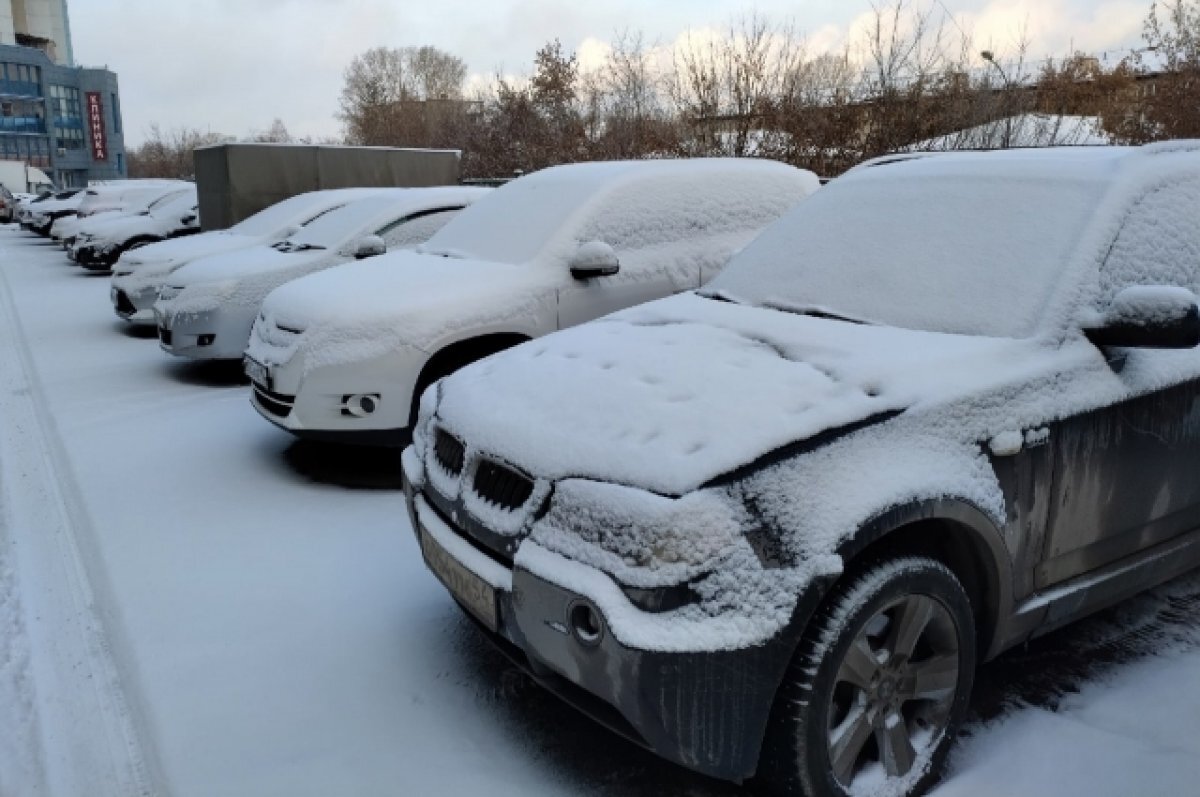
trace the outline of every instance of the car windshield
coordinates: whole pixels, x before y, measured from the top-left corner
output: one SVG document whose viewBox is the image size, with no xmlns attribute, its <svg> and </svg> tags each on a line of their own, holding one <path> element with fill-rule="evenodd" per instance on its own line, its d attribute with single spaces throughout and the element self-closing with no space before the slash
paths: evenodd
<svg viewBox="0 0 1200 797">
<path fill-rule="evenodd" d="M 888 178 L 836 180 L 775 223 L 738 255 L 704 291 L 705 295 L 776 309 L 930 331 L 1003 337 L 1027 337 L 1035 332 L 1050 295 L 1087 224 L 1104 186 L 1094 180 L 1060 175 L 1054 178 L 934 175 L 911 179 L 900 169 Z"/>
<path fill-rule="evenodd" d="M 179 200 L 186 191 L 178 191 L 161 196 L 148 204 L 146 209 L 151 212 L 164 207 L 171 203 Z"/>
<path fill-rule="evenodd" d="M 334 249 L 349 241 L 354 236 L 360 234 L 389 207 L 397 205 L 397 196 L 382 196 L 357 200 L 320 216 L 288 239 L 294 247 L 303 249 L 312 248 Z"/>
<path fill-rule="evenodd" d="M 229 232 L 236 234 L 256 237 L 274 235 L 292 224 L 300 225 L 317 215 L 324 205 L 320 198 L 309 194 L 302 194 L 289 198 L 264 209 L 247 218 L 230 228 Z"/>
<path fill-rule="evenodd" d="M 565 179 L 560 175 L 538 175 L 536 179 L 517 180 L 494 191 L 460 213 L 416 251 L 452 257 L 518 264 L 532 260 L 559 231 L 569 218 L 596 194 L 594 181 L 569 179 L 572 173 L 567 169 Z"/>
</svg>

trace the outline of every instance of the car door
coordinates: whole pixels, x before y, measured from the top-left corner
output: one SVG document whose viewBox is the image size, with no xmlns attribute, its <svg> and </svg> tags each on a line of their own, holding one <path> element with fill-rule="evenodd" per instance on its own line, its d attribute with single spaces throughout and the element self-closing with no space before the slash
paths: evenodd
<svg viewBox="0 0 1200 797">
<path fill-rule="evenodd" d="M 681 257 L 673 250 L 688 239 L 704 235 L 702 231 L 689 226 L 683 214 L 678 211 L 664 211 L 654 192 L 636 184 L 614 192 L 587 210 L 588 216 L 574 233 L 574 246 L 593 241 L 600 241 L 613 247 L 621 266 L 617 274 L 586 279 L 573 279 L 567 261 L 561 264 L 562 276 L 558 296 L 558 328 L 566 328 L 624 308 L 701 286 L 701 259 L 688 256 Z"/>
<path fill-rule="evenodd" d="M 1112 353 L 1114 367 L 1136 395 L 1113 406 L 1098 408 L 1049 427 L 1055 472 L 1042 557 L 1032 577 L 1036 588 L 1049 586 L 1138 555 L 1200 524 L 1200 350 L 1168 350 L 1141 349 Z M 1200 179 L 1186 178 L 1158 185 L 1132 204 L 1099 272 L 1100 302 L 1105 303 L 1122 289 L 1132 285 L 1174 285 L 1200 292 L 1200 230 L 1194 222 L 1200 211 Z M 1148 378 L 1158 380 L 1155 389 L 1147 390 Z"/>
</svg>

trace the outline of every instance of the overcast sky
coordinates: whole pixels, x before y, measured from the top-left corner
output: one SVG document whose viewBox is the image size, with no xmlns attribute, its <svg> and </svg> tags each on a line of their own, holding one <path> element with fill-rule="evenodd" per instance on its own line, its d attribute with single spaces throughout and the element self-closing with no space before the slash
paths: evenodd
<svg viewBox="0 0 1200 797">
<path fill-rule="evenodd" d="M 806 36 L 813 51 L 838 49 L 857 36 L 870 0 L 499 0 L 101 0 L 69 0 L 76 59 L 82 66 L 106 65 L 119 74 L 128 145 L 138 145 L 152 122 L 168 129 L 186 127 L 237 135 L 267 128 L 275 117 L 282 119 L 294 135 L 337 136 L 341 129 L 335 117 L 343 70 L 355 55 L 375 46 L 432 45 L 462 57 L 478 80 L 494 74 L 528 75 L 535 50 L 555 37 L 585 60 L 602 58 L 604 45 L 622 30 L 640 31 L 647 41 L 669 45 L 687 32 L 722 27 L 740 15 L 755 11 L 773 21 L 790 22 Z M 977 45 L 1002 53 L 1013 48 L 1025 29 L 1035 55 L 1065 55 L 1074 49 L 1114 51 L 1138 46 L 1148 0 L 909 0 L 952 13 L 956 24 L 971 32 Z"/>
</svg>

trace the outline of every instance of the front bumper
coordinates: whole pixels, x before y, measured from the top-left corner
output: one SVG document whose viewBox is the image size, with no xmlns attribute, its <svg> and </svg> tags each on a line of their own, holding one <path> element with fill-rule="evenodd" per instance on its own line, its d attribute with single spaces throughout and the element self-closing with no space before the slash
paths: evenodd
<svg viewBox="0 0 1200 797">
<path fill-rule="evenodd" d="M 132 323 L 156 325 L 156 318 L 152 307 L 157 300 L 157 290 L 153 288 L 144 288 L 140 290 L 126 290 L 113 285 L 110 289 L 110 298 L 117 316 Z"/>
<path fill-rule="evenodd" d="M 611 730 L 666 759 L 709 776 L 739 782 L 754 776 L 773 701 L 793 648 L 781 633 L 766 644 L 738 650 L 666 652 L 637 649 L 623 644 L 609 631 L 608 620 L 590 596 L 551 582 L 520 566 L 501 562 L 454 527 L 415 489 L 408 471 L 412 448 L 405 452 L 404 490 L 413 529 L 429 566 L 428 541 L 456 541 L 439 549 L 453 556 L 466 550 L 458 565 L 495 584 L 495 628 L 439 575 L 451 594 L 503 652 L 545 688 Z M 572 612 L 582 604 L 602 619 L 597 639 L 585 639 L 572 631 Z"/>
<path fill-rule="evenodd" d="M 204 360 L 240 360 L 248 342 L 250 329 L 256 316 L 256 308 L 245 308 L 234 306 L 213 311 L 196 313 L 174 313 L 153 308 L 159 333 L 160 346 L 169 353 L 178 356 Z"/>
<path fill-rule="evenodd" d="M 115 261 L 115 251 L 110 247 L 91 244 L 85 244 L 68 249 L 68 255 L 73 261 L 89 270 L 102 271 L 109 271 Z"/>
</svg>

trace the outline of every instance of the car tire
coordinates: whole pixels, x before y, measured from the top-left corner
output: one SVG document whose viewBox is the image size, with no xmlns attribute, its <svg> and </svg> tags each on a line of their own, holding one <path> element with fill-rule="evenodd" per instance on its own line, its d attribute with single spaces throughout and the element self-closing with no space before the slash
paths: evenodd
<svg viewBox="0 0 1200 797">
<path fill-rule="evenodd" d="M 866 792 L 908 797 L 922 793 L 934 783 L 967 711 L 976 662 L 976 636 L 971 603 L 957 577 L 939 561 L 922 557 L 903 557 L 876 563 L 850 575 L 831 595 L 808 626 L 776 697 L 759 775 L 770 791 L 814 797 L 839 797 Z"/>
</svg>

